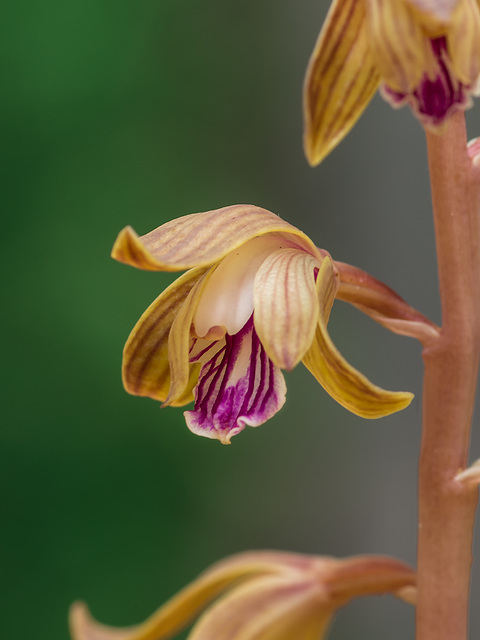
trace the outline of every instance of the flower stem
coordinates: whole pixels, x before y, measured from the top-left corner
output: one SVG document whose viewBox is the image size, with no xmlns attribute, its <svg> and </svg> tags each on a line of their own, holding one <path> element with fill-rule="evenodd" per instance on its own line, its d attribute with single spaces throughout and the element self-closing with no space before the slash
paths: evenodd
<svg viewBox="0 0 480 640">
<path fill-rule="evenodd" d="M 442 307 L 442 329 L 439 338 L 428 345 L 423 352 L 425 367 L 423 404 L 423 427 L 419 475 L 418 592 L 417 617 L 417 640 L 465 640 L 467 636 L 472 537 L 478 488 L 462 484 L 454 479 L 455 475 L 467 465 L 471 425 L 480 352 L 480 177 L 467 153 L 464 114 L 458 112 L 451 119 L 443 135 L 426 132 L 435 226 L 440 292 Z"/>
</svg>

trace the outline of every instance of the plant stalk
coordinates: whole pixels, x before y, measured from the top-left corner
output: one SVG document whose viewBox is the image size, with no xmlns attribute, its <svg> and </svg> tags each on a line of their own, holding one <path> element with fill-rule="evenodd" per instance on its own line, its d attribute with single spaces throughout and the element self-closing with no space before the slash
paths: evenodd
<svg viewBox="0 0 480 640">
<path fill-rule="evenodd" d="M 431 342 L 424 350 L 423 426 L 419 473 L 418 584 L 417 623 L 417 640 L 466 640 L 468 629 L 468 606 L 472 551 L 472 537 L 478 489 L 455 481 L 456 474 L 467 466 L 469 449 L 471 423 L 474 405 L 480 353 L 480 177 L 467 153 L 464 114 L 460 112 L 451 117 L 444 134 L 426 133 L 435 228 L 442 316 L 442 328 L 439 338 Z"/>
</svg>

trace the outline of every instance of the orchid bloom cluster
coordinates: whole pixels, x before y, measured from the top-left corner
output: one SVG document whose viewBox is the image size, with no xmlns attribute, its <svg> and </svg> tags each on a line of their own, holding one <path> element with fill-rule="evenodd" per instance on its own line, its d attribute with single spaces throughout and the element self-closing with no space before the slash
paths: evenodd
<svg viewBox="0 0 480 640">
<path fill-rule="evenodd" d="M 146 309 L 128 338 L 123 355 L 123 383 L 128 392 L 160 401 L 165 406 L 195 405 L 183 414 L 191 432 L 227 443 L 247 425 L 257 427 L 273 417 L 285 403 L 286 386 L 282 372 L 303 363 L 330 396 L 347 409 L 364 418 L 377 418 L 408 407 L 413 394 L 382 390 L 351 366 L 336 349 L 326 329 L 335 298 L 346 301 L 395 333 L 415 337 L 427 346 L 439 341 L 442 331 L 377 279 L 355 267 L 332 259 L 328 251 L 318 248 L 307 235 L 269 211 L 252 205 L 236 205 L 175 219 L 140 237 L 130 226 L 121 231 L 111 253 L 116 260 L 146 271 L 185 272 Z M 480 0 L 334 0 L 312 55 L 305 80 L 305 151 L 310 162 L 317 165 L 347 135 L 377 90 L 395 108 L 407 103 L 425 128 L 441 136 L 447 120 L 468 106 L 480 87 Z M 109 628 L 94 621 L 83 603 L 72 606 L 71 631 L 74 640 L 160 640 L 174 636 L 200 616 L 189 636 L 190 640 L 322 640 L 337 609 L 358 596 L 389 592 L 413 604 L 417 588 L 414 570 L 391 558 L 364 556 L 341 560 L 276 552 L 253 552 L 229 558 L 211 568 L 140 625 L 126 629 Z M 467 470 L 460 470 L 454 479 L 459 486 L 476 486 L 480 480 L 479 462 Z M 479 141 L 470 146 L 472 165 L 478 166 Z"/>
<path fill-rule="evenodd" d="M 247 425 L 259 426 L 273 416 L 284 405 L 286 389 L 281 369 L 290 370 L 301 361 L 331 396 L 347 409 L 365 418 L 377 418 L 402 409 L 411 402 L 412 393 L 386 391 L 373 384 L 345 361 L 330 339 L 326 326 L 340 282 L 340 275 L 329 255 L 316 247 L 306 235 L 274 214 L 258 207 L 238 205 L 203 213 L 188 215 L 168 223 L 140 238 L 129 226 L 120 233 L 112 252 L 113 258 L 142 269 L 164 271 L 189 270 L 159 296 L 143 315 L 133 330 L 124 348 L 123 377 L 125 388 L 131 393 L 156 399 L 167 405 L 181 406 L 195 400 L 194 410 L 185 412 L 186 423 L 192 432 L 227 443 Z"/>
<path fill-rule="evenodd" d="M 167 640 L 199 618 L 189 636 L 189 640 L 323 640 L 336 611 L 357 596 L 392 594 L 411 604 L 415 599 L 416 583 L 415 572 L 403 563 L 385 556 L 358 556 L 342 560 L 326 557 L 267 551 L 260 551 L 240 554 L 226 559 L 213 566 L 163 606 L 141 625 L 125 628 L 114 628 L 99 624 L 92 618 L 84 604 L 79 602 L 72 606 L 70 624 L 73 640 Z"/>
<path fill-rule="evenodd" d="M 478 95 L 480 88 L 480 0 L 334 0 L 311 57 L 305 82 L 304 110 L 305 114 L 305 148 L 307 157 L 312 164 L 317 164 L 342 140 L 358 119 L 379 87 L 382 96 L 396 108 L 408 104 L 423 126 L 439 130 L 450 115 L 471 105 L 471 95 Z"/>
</svg>

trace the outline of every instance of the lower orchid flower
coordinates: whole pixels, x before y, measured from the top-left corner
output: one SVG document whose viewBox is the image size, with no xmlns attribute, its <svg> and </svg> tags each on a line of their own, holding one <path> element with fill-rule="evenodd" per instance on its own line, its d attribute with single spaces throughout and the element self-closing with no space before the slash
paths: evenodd
<svg viewBox="0 0 480 640">
<path fill-rule="evenodd" d="M 356 556 L 344 559 L 271 551 L 255 551 L 232 556 L 221 561 L 211 567 L 166 603 L 142 624 L 125 628 L 114 628 L 95 622 L 84 603 L 78 602 L 73 604 L 70 615 L 71 640 L 165 640 L 172 638 L 199 618 L 188 636 L 190 640 L 323 640 L 337 610 L 355 597 L 385 594 L 392 594 L 413 605 L 416 601 L 416 574 L 409 566 L 393 558 L 382 556 Z"/>
<path fill-rule="evenodd" d="M 227 443 L 246 426 L 259 426 L 279 411 L 285 401 L 286 386 L 281 369 L 290 370 L 301 361 L 335 400 L 354 413 L 371 419 L 383 416 L 407 407 L 413 397 L 410 393 L 386 391 L 374 385 L 345 361 L 330 339 L 326 327 L 338 286 L 336 269 L 329 255 L 316 247 L 305 234 L 269 211 L 250 205 L 236 205 L 208 212 L 188 215 L 172 221 L 140 238 L 129 226 L 119 234 L 112 252 L 114 259 L 142 269 L 162 271 L 188 270 L 162 293 L 140 318 L 124 347 L 123 382 L 128 392 L 162 401 L 166 405 L 181 406 L 195 400 L 194 409 L 185 412 L 186 423 L 192 432 Z"/>
</svg>

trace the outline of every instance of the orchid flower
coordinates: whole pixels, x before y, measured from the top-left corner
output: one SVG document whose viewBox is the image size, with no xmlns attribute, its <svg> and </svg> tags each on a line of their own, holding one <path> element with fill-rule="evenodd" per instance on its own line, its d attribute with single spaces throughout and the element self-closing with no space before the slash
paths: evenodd
<svg viewBox="0 0 480 640">
<path fill-rule="evenodd" d="M 416 573 L 407 565 L 395 559 L 383 556 L 356 556 L 344 559 L 270 551 L 258 551 L 235 555 L 214 565 L 176 595 L 142 624 L 126 628 L 116 628 L 103 625 L 94 620 L 83 603 L 77 602 L 72 607 L 70 615 L 71 640 L 166 640 L 175 636 L 201 615 L 187 638 L 191 640 L 323 640 L 336 611 L 355 597 L 390 593 L 414 605 L 416 593 Z"/>
<path fill-rule="evenodd" d="M 158 271 L 188 270 L 162 293 L 140 318 L 124 347 L 123 380 L 127 392 L 160 400 L 165 405 L 181 406 L 195 400 L 194 409 L 184 413 L 189 429 L 195 433 L 227 443 L 247 425 L 259 426 L 273 416 L 284 405 L 286 389 L 281 369 L 290 370 L 301 361 L 335 400 L 354 413 L 367 418 L 381 417 L 406 407 L 413 397 L 410 393 L 386 391 L 374 385 L 345 361 L 331 341 L 326 326 L 339 284 L 334 264 L 326 252 L 318 249 L 305 234 L 269 211 L 251 205 L 237 205 L 203 213 L 188 215 L 172 221 L 140 238 L 129 226 L 121 231 L 111 254 L 117 260 L 142 269 Z"/>
<path fill-rule="evenodd" d="M 471 95 L 478 95 L 480 74 L 480 0 L 334 0 L 312 54 L 306 76 L 304 95 L 305 127 L 305 151 L 311 164 L 318 164 L 343 138 L 354 125 L 379 87 L 383 97 L 396 108 L 408 103 L 416 116 L 424 126 L 438 131 L 449 116 L 456 111 L 468 108 L 471 104 Z"/>
</svg>

